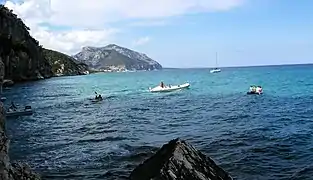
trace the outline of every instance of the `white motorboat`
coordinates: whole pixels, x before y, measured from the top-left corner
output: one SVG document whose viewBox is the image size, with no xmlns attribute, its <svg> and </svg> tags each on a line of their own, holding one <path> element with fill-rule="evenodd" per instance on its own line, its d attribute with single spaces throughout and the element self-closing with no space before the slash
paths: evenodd
<svg viewBox="0 0 313 180">
<path fill-rule="evenodd" d="M 188 83 L 183 83 L 185 84 L 170 86 L 171 85 L 167 86 L 163 86 L 165 87 L 158 86 L 153 88 L 149 88 L 149 91 L 152 92 L 169 92 L 178 90 L 188 88 L 190 87 L 190 84 Z"/>
<path fill-rule="evenodd" d="M 32 110 L 31 106 L 25 106 L 25 108 L 23 109 L 13 109 L 9 108 L 6 112 L 6 114 L 5 112 L 6 117 L 11 117 L 22 116 L 26 116 L 31 115 L 33 114 L 33 110 Z"/>
</svg>

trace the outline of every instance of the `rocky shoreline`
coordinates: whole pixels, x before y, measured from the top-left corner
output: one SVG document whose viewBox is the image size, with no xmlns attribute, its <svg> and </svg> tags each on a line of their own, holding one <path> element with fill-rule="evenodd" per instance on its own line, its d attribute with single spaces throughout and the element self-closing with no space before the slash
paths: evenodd
<svg viewBox="0 0 313 180">
<path fill-rule="evenodd" d="M 10 162 L 9 153 L 9 145 L 10 141 L 6 135 L 5 128 L 5 118 L 3 105 L 0 101 L 0 179 L 3 180 L 39 180 L 40 176 L 32 171 L 28 165 L 27 164 L 17 163 L 12 163 Z"/>
</svg>

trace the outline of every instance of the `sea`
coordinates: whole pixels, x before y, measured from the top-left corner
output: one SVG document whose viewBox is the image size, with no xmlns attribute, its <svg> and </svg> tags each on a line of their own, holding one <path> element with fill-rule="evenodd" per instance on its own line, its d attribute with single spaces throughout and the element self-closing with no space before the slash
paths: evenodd
<svg viewBox="0 0 313 180">
<path fill-rule="evenodd" d="M 101 73 L 79 76 L 58 77 L 44 80 L 19 84 L 4 90 L 7 106 L 12 101 L 20 106 L 31 105 L 35 113 L 31 116 L 7 119 L 6 126 L 10 142 L 10 156 L 13 160 L 27 163 L 46 180 L 92 180 L 105 179 L 110 180 L 127 179 L 134 168 L 152 155 L 164 144 L 172 139 L 179 138 L 185 140 L 212 159 L 235 179 L 242 180 L 301 180 L 312 179 L 313 173 L 313 65 L 288 65 L 278 66 L 223 68 L 221 73 L 210 74 L 210 69 L 165 69 L 158 71 L 111 73 Z M 188 89 L 167 93 L 150 93 L 147 88 L 156 86 L 161 82 L 173 85 L 189 82 L 192 86 Z M 264 94 L 260 95 L 247 95 L 250 85 L 262 85 Z M 96 92 L 103 95 L 104 101 L 96 103 L 91 102 Z"/>
</svg>

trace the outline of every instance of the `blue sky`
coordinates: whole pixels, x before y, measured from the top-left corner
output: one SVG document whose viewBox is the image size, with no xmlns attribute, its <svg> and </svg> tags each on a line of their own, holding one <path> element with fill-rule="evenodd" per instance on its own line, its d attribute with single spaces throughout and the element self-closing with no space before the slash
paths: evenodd
<svg viewBox="0 0 313 180">
<path fill-rule="evenodd" d="M 313 13 L 312 9 L 313 5 L 313 1 L 301 1 L 301 4 L 291 0 L 277 0 L 269 3 L 256 2 L 228 12 L 218 13 L 209 13 L 183 17 L 175 24 L 156 29 L 152 28 L 133 32 L 143 34 L 149 32 L 152 34 L 154 39 L 144 47 L 140 47 L 140 50 L 147 52 L 157 59 L 164 60 L 163 64 L 167 64 L 174 67 L 181 64 L 183 67 L 196 66 L 210 66 L 214 65 L 215 51 L 218 51 L 219 60 L 219 64 L 223 66 L 276 64 L 295 63 L 313 63 Z"/>
<path fill-rule="evenodd" d="M 77 51 L 75 44 L 82 46 L 88 45 L 97 46 L 102 46 L 109 43 L 115 43 L 145 53 L 166 67 L 209 67 L 215 65 L 215 52 L 218 52 L 219 66 L 239 66 L 300 63 L 313 63 L 313 10 L 313 1 L 307 0 L 296 1 L 292 0 L 243 0 L 239 5 L 222 10 L 210 10 L 196 11 L 169 9 L 169 13 L 177 10 L 178 14 L 170 15 L 160 15 L 158 10 L 151 15 L 147 12 L 137 13 L 131 12 L 125 16 L 120 9 L 116 8 L 116 12 L 102 15 L 107 18 L 111 14 L 110 22 L 98 20 L 97 27 L 93 23 L 81 25 L 79 20 L 74 24 L 73 20 L 67 21 L 53 17 L 39 22 L 41 16 L 33 14 L 35 18 L 21 10 L 22 5 L 13 7 L 23 19 L 30 22 L 32 29 L 42 28 L 32 34 L 47 47 L 69 53 Z M 63 35 L 70 40 L 73 36 L 68 34 L 73 31 L 81 37 L 87 36 L 76 43 L 62 42 Z M 98 31 L 97 36 L 80 32 L 85 30 Z M 101 30 L 102 26 L 106 29 L 105 33 Z M 56 4 L 53 10 L 58 10 Z M 91 37 L 95 40 L 86 40 Z M 48 10 L 42 13 L 47 14 Z M 45 34 L 46 30 L 50 34 Z"/>
</svg>

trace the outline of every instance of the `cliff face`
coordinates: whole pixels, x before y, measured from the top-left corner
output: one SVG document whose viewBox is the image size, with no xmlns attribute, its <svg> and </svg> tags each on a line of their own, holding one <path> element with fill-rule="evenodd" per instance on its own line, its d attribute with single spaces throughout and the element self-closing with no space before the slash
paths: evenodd
<svg viewBox="0 0 313 180">
<path fill-rule="evenodd" d="M 42 52 L 43 50 L 38 41 L 31 37 L 28 31 L 29 29 L 13 12 L 2 5 L 0 5 L 0 58 L 3 62 L 5 67 L 5 79 L 11 79 L 15 81 L 35 80 L 44 78 L 48 78 L 52 76 L 51 67 L 48 62 L 44 57 Z"/>
<path fill-rule="evenodd" d="M 47 49 L 43 49 L 43 53 L 45 58 L 47 59 L 49 63 L 52 68 L 52 73 L 53 71 L 54 76 L 65 76 L 78 75 L 82 75 L 89 74 L 88 67 L 86 64 L 78 62 L 74 58 L 62 53 L 55 51 Z"/>
<path fill-rule="evenodd" d="M 91 68 L 97 70 L 147 70 L 162 69 L 162 66 L 157 62 L 150 58 L 146 55 L 123 47 L 118 46 L 114 44 L 109 45 L 104 47 L 83 47 L 81 52 L 73 56 L 75 59 L 86 64 Z"/>
</svg>

